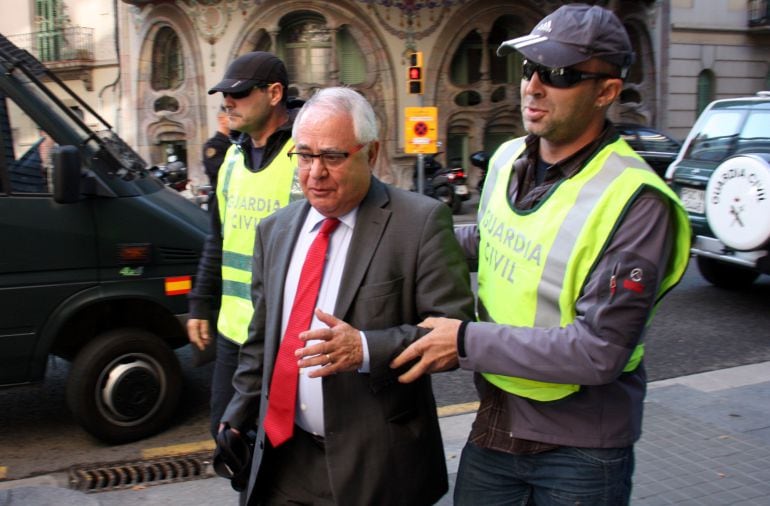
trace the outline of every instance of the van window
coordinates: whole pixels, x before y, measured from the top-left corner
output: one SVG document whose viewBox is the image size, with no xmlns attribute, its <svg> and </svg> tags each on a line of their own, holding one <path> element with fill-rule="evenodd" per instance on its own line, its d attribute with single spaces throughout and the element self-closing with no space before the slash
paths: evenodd
<svg viewBox="0 0 770 506">
<path fill-rule="evenodd" d="M 8 129 L 3 137 L 6 144 L 5 152 L 8 175 L 10 193 L 21 194 L 38 194 L 47 195 L 52 192 L 52 149 L 55 145 L 53 139 L 35 125 L 33 121 L 11 101 L 3 99 L 4 105 L 0 110 L 7 113 Z"/>
<path fill-rule="evenodd" d="M 738 136 L 741 124 L 746 111 L 736 111 L 714 110 L 709 115 L 705 123 L 696 137 L 692 139 L 685 157 L 693 160 L 712 161 L 720 161 L 731 153 L 735 142 Z"/>
</svg>

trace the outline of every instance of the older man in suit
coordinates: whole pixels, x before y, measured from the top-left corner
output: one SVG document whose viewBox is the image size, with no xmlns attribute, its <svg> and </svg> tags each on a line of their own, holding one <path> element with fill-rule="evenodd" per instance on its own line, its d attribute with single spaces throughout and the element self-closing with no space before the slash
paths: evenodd
<svg viewBox="0 0 770 506">
<path fill-rule="evenodd" d="M 448 208 L 435 200 L 385 185 L 371 175 L 379 150 L 377 120 L 369 103 L 358 93 L 348 88 L 328 88 L 315 93 L 299 114 L 293 127 L 294 151 L 288 154 L 297 162 L 302 189 L 307 199 L 280 210 L 259 224 L 254 254 L 252 292 L 255 313 L 234 380 L 236 393 L 223 416 L 223 430 L 243 431 L 257 425 L 257 439 L 247 491 L 249 504 L 424 505 L 435 503 L 447 490 L 445 459 L 429 375 L 409 385 L 397 383 L 399 371 L 390 369 L 390 361 L 425 332 L 416 325 L 430 315 L 465 319 L 473 317 L 473 299 L 465 260 L 453 235 L 451 215 Z M 315 248 L 314 239 L 328 235 L 328 250 L 317 297 L 310 306 L 312 324 L 299 329 L 297 344 L 289 345 L 298 301 L 304 295 L 305 260 Z M 336 222 L 329 233 L 325 221 Z"/>
</svg>

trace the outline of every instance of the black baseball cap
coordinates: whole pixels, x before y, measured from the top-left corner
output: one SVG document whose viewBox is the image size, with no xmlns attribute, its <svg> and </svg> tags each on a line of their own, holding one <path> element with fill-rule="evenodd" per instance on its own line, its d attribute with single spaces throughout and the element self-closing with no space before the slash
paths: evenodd
<svg viewBox="0 0 770 506">
<path fill-rule="evenodd" d="M 288 87 L 288 76 L 284 62 L 270 52 L 254 51 L 240 56 L 231 62 L 225 73 L 224 79 L 209 90 L 207 94 L 213 94 L 219 92 L 230 92 L 235 93 L 245 91 L 252 88 L 277 82 L 282 84 L 284 88 Z"/>
<path fill-rule="evenodd" d="M 503 42 L 497 50 L 498 57 L 517 50 L 527 59 L 547 67 L 568 67 L 588 60 L 595 57 L 621 67 L 623 78 L 634 59 L 634 55 L 627 31 L 621 22 L 613 12 L 602 7 L 583 4 L 569 4 L 561 7 L 544 18 L 535 27 L 530 34 Z"/>
</svg>

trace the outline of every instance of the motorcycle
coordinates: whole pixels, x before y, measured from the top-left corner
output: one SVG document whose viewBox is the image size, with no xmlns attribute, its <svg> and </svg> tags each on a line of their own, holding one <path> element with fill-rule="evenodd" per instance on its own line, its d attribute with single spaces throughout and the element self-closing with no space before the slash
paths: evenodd
<svg viewBox="0 0 770 506">
<path fill-rule="evenodd" d="M 470 156 L 471 165 L 480 169 L 480 177 L 477 184 L 477 188 L 480 192 L 483 188 L 488 168 L 489 159 L 489 155 L 484 151 L 477 151 Z"/>
<path fill-rule="evenodd" d="M 170 155 L 166 165 L 158 165 L 150 168 L 150 173 L 157 178 L 166 186 L 183 194 L 186 198 L 205 210 L 208 209 L 209 196 L 212 192 L 212 186 L 208 184 L 199 185 L 191 184 L 188 191 L 188 185 L 189 182 L 187 169 L 183 162 L 179 161 L 175 155 Z"/>
<path fill-rule="evenodd" d="M 449 206 L 452 210 L 453 214 L 459 214 L 462 207 L 462 202 L 470 198 L 470 194 L 466 181 L 466 176 L 462 167 L 445 168 L 435 159 L 435 155 L 424 155 L 424 194 L 437 199 Z M 419 188 L 418 183 L 418 176 L 417 164 L 415 164 L 414 179 L 414 189 Z"/>
<path fill-rule="evenodd" d="M 159 179 L 168 187 L 180 192 L 185 190 L 188 182 L 187 169 L 183 162 L 179 161 L 175 155 L 170 156 L 166 165 L 157 165 L 150 168 L 150 173 Z"/>
</svg>

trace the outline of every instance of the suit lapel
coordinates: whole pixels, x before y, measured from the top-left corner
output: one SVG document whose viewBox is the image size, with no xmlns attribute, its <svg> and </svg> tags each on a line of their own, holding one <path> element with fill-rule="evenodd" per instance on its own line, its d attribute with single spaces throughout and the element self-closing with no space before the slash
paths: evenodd
<svg viewBox="0 0 770 506">
<path fill-rule="evenodd" d="M 372 177 L 369 191 L 359 207 L 355 227 L 349 248 L 334 313 L 339 318 L 344 318 L 351 306 L 358 290 L 370 265 L 391 215 L 391 211 L 385 208 L 389 201 L 389 197 L 385 184 Z"/>
</svg>

